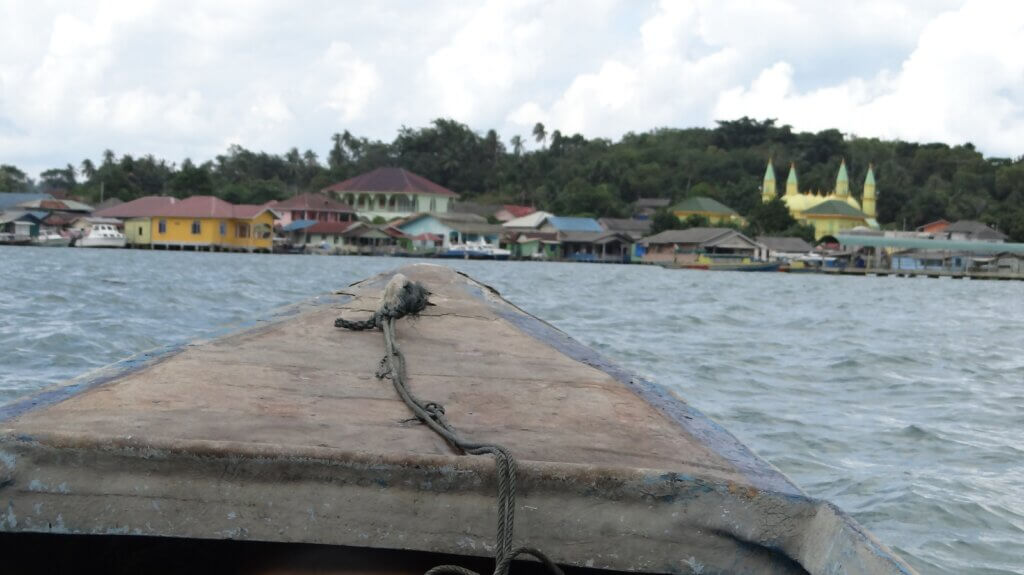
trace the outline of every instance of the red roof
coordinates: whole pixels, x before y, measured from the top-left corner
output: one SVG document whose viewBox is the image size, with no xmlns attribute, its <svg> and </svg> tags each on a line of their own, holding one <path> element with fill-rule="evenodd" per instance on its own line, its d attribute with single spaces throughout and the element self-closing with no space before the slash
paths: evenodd
<svg viewBox="0 0 1024 575">
<path fill-rule="evenodd" d="M 370 172 L 360 175 L 324 188 L 321 192 L 394 192 L 417 193 L 457 197 L 456 193 L 421 176 L 401 168 L 380 168 Z"/>
<path fill-rule="evenodd" d="M 126 202 L 107 208 L 93 212 L 92 216 L 101 217 L 126 218 L 151 216 L 155 210 L 162 209 L 163 206 L 178 202 L 177 198 L 166 196 L 145 196 L 132 201 Z"/>
<path fill-rule="evenodd" d="M 314 193 L 304 193 L 288 199 L 273 203 L 272 207 L 278 211 L 289 210 L 305 210 L 329 212 L 339 212 L 354 213 L 353 208 L 344 203 L 336 201 L 322 194 Z"/>
<path fill-rule="evenodd" d="M 356 222 L 350 221 L 321 221 L 304 230 L 305 233 L 310 234 L 321 234 L 325 235 L 340 234 L 344 232 Z"/>
<path fill-rule="evenodd" d="M 502 208 L 506 211 L 510 213 L 514 218 L 517 218 L 525 216 L 535 212 L 536 208 L 528 206 L 514 205 L 503 205 Z"/>
<path fill-rule="evenodd" d="M 214 196 L 194 196 L 180 200 L 171 197 L 159 196 L 148 196 L 94 213 L 92 216 L 129 218 L 134 217 L 173 217 L 196 218 L 235 218 L 250 219 L 267 210 L 274 211 L 271 207 L 260 205 L 235 205 Z"/>
</svg>

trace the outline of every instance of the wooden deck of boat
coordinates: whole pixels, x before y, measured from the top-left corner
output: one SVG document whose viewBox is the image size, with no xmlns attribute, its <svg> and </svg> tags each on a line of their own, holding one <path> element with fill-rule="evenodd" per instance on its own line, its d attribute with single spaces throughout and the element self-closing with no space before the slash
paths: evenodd
<svg viewBox="0 0 1024 575">
<path fill-rule="evenodd" d="M 387 276 L 379 276 L 222 337 L 134 359 L 0 409 L 0 531 L 112 534 L 326 544 L 487 556 L 493 552 L 495 513 L 493 460 L 459 454 L 412 417 L 389 383 L 373 376 L 384 349 L 380 331 L 350 332 L 333 327 L 335 317 L 363 318 L 377 308 Z M 442 403 L 452 424 L 467 438 L 503 444 L 521 461 L 516 543 L 539 546 L 561 563 L 606 569 L 679 573 L 698 563 L 712 572 L 822 573 L 841 563 L 848 573 L 905 573 L 910 569 L 835 507 L 810 498 L 717 425 L 661 387 L 631 376 L 554 328 L 507 303 L 492 290 L 442 266 L 415 265 L 400 271 L 430 288 L 432 305 L 418 318 L 399 321 L 398 340 L 408 359 L 410 385 L 417 397 Z"/>
</svg>

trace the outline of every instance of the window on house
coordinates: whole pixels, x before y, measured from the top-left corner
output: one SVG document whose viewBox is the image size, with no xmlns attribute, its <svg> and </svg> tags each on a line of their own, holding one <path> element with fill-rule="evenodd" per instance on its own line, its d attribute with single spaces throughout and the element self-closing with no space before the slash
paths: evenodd
<svg viewBox="0 0 1024 575">
<path fill-rule="evenodd" d="M 219 232 L 221 236 L 225 236 L 227 232 L 227 226 L 226 222 L 222 221 L 219 225 Z"/>
<path fill-rule="evenodd" d="M 431 198 L 429 204 L 429 211 L 431 212 L 435 212 L 436 210 L 436 200 L 435 198 Z"/>
<path fill-rule="evenodd" d="M 193 220 L 191 227 L 191 233 L 195 235 L 201 234 L 201 220 Z"/>
<path fill-rule="evenodd" d="M 140 237 L 143 233 L 143 229 L 142 226 L 139 226 L 138 229 L 138 234 Z"/>
<path fill-rule="evenodd" d="M 161 234 L 165 234 L 167 230 L 167 224 L 166 220 L 161 219 L 158 223 L 158 232 Z"/>
<path fill-rule="evenodd" d="M 246 223 L 238 223 L 236 230 L 236 237 L 241 238 L 247 238 L 249 235 L 249 225 Z"/>
</svg>

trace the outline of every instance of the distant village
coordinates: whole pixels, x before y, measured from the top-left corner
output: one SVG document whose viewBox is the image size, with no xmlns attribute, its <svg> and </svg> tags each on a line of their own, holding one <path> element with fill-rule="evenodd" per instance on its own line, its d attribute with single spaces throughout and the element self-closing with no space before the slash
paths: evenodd
<svg viewBox="0 0 1024 575">
<path fill-rule="evenodd" d="M 709 197 L 690 197 L 676 204 L 661 198 L 641 198 L 632 205 L 632 218 L 595 218 L 561 216 L 522 205 L 488 205 L 459 200 L 459 194 L 403 168 L 380 168 L 319 190 L 264 204 L 234 204 L 212 196 L 148 196 L 125 202 L 110 197 L 94 207 L 60 194 L 30 193 L 0 193 L 0 244 L 63 247 L 95 247 L 190 251 L 223 251 L 589 262 L 596 263 L 644 263 L 692 269 L 940 276 L 1009 279 L 1024 279 L 1024 244 L 1006 243 L 1007 236 L 977 221 L 935 221 L 911 231 L 881 231 L 875 219 L 876 181 L 869 167 L 860 202 L 851 195 L 845 162 L 840 166 L 833 191 L 800 191 L 796 167 L 791 164 L 783 194 L 779 197 L 773 165 L 769 160 L 760 192 L 763 203 L 781 199 L 797 222 L 814 227 L 814 243 L 796 237 L 748 236 L 740 231 L 745 219 L 731 208 Z M 652 233 L 652 217 L 660 211 L 696 225 Z"/>
</svg>

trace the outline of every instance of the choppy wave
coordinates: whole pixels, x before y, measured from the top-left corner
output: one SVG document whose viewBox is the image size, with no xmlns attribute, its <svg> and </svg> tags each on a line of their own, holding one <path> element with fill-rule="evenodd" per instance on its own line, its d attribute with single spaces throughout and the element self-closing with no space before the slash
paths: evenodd
<svg viewBox="0 0 1024 575">
<path fill-rule="evenodd" d="M 1024 283 L 1011 283 L 719 273 L 637 266 L 459 261 L 452 265 L 501 291 L 503 296 L 647 378 L 669 385 L 816 496 L 832 500 L 852 514 L 923 573 L 1024 573 Z M 0 248 L 0 366 L 0 402 L 159 345 L 184 341 L 405 263 L 394 259 L 23 248 Z"/>
</svg>

